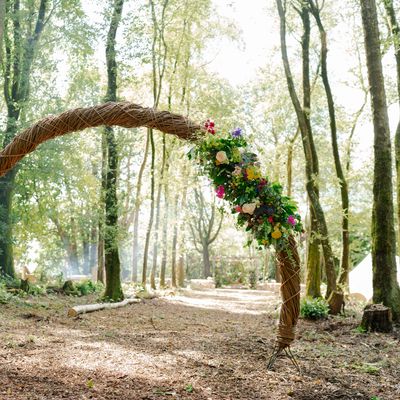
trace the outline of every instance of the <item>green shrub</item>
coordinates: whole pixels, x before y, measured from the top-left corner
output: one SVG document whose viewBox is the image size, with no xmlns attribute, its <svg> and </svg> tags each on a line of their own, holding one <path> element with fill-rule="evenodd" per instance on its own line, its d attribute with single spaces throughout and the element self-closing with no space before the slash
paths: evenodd
<svg viewBox="0 0 400 400">
<path fill-rule="evenodd" d="M 5 304 L 9 302 L 13 296 L 12 295 L 12 294 L 7 291 L 5 283 L 0 281 L 0 304 Z"/>
<path fill-rule="evenodd" d="M 308 319 L 315 320 L 327 318 L 329 310 L 329 306 L 325 299 L 321 298 L 313 298 L 307 297 L 302 300 L 301 305 L 301 317 Z"/>
<path fill-rule="evenodd" d="M 80 282 L 76 282 L 74 285 L 79 294 L 79 295 L 84 296 L 93 293 L 102 291 L 103 287 L 103 286 L 100 282 L 96 283 L 90 280 L 85 280 Z"/>
</svg>

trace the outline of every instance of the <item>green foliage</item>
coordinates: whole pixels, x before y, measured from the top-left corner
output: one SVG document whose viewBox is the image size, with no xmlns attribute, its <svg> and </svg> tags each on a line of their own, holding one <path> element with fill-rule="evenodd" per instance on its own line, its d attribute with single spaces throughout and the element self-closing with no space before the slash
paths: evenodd
<svg viewBox="0 0 400 400">
<path fill-rule="evenodd" d="M 285 248 L 290 235 L 302 231 L 301 219 L 294 201 L 282 194 L 282 186 L 278 183 L 269 182 L 268 178 L 262 176 L 257 155 L 249 151 L 248 144 L 242 136 L 241 129 L 237 128 L 231 135 L 214 135 L 214 124 L 207 128 L 210 133 L 200 144 L 189 153 L 189 158 L 198 160 L 204 172 L 209 176 L 216 190 L 217 196 L 230 202 L 232 209 L 232 213 L 238 213 L 237 224 L 246 228 L 257 241 L 259 247 L 273 245 L 280 249 Z"/>
<path fill-rule="evenodd" d="M 65 292 L 70 295 L 83 296 L 93 293 L 101 292 L 104 288 L 103 284 L 100 282 L 94 282 L 90 280 L 86 280 L 78 282 L 74 283 L 73 282 L 71 287 Z"/>
<path fill-rule="evenodd" d="M 12 294 L 8 292 L 5 283 L 0 281 L 0 304 L 5 304 L 9 302 L 12 298 L 13 297 Z"/>
<path fill-rule="evenodd" d="M 186 384 L 185 391 L 188 393 L 193 393 L 194 389 L 192 384 L 188 384 L 187 386 Z"/>
<path fill-rule="evenodd" d="M 302 300 L 301 304 L 301 308 L 300 312 L 302 317 L 308 319 L 315 320 L 327 318 L 329 311 L 329 306 L 325 299 L 321 298 L 313 298 L 307 297 Z"/>
<path fill-rule="evenodd" d="M 367 333 L 367 331 L 364 327 L 360 325 L 361 326 L 356 326 L 358 327 L 353 330 L 357 333 L 359 333 L 363 334 Z"/>
<path fill-rule="evenodd" d="M 244 264 L 239 261 L 231 262 L 226 264 L 222 263 L 215 271 L 214 280 L 215 278 L 216 287 L 221 287 L 226 285 L 237 284 L 245 284 L 247 280 L 248 272 Z"/>
</svg>

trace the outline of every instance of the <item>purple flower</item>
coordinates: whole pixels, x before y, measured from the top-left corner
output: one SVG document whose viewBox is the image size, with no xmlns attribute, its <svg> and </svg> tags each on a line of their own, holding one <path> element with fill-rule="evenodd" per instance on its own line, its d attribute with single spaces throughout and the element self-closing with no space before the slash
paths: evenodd
<svg viewBox="0 0 400 400">
<path fill-rule="evenodd" d="M 237 138 L 241 137 L 242 135 L 242 129 L 238 127 L 239 128 L 234 129 L 231 133 L 232 137 Z"/>
<path fill-rule="evenodd" d="M 297 225 L 296 224 L 296 220 L 294 216 L 292 215 L 291 215 L 287 218 L 287 222 L 293 226 Z"/>
</svg>

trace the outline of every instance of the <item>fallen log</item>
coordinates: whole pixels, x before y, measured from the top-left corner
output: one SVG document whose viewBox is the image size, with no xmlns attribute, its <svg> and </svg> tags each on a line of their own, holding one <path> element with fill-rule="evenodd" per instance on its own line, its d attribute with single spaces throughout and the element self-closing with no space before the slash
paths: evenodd
<svg viewBox="0 0 400 400">
<path fill-rule="evenodd" d="M 136 303 L 140 302 L 142 300 L 135 298 L 129 298 L 120 302 L 114 303 L 100 303 L 84 305 L 81 305 L 73 307 L 68 310 L 68 317 L 75 317 L 80 314 L 88 313 L 100 310 L 107 309 L 111 309 L 123 307 L 129 304 Z"/>
</svg>

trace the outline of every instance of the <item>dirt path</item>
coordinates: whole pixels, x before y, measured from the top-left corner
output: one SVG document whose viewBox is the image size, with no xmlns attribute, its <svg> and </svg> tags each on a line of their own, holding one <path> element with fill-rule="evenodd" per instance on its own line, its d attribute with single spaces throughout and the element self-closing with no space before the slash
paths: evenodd
<svg viewBox="0 0 400 400">
<path fill-rule="evenodd" d="M 278 359 L 275 371 L 266 371 L 266 362 L 274 343 L 275 325 L 279 300 L 275 294 L 267 291 L 225 290 L 185 291 L 179 295 L 150 300 L 121 309 L 92 313 L 76 319 L 68 319 L 65 315 L 69 304 L 89 302 L 88 298 L 74 299 L 62 297 L 32 299 L 30 304 L 0 305 L 0 399 L 122 399 L 213 399 L 300 399 L 365 399 L 400 400 L 400 359 L 399 336 L 393 335 L 362 334 L 355 331 L 359 321 L 354 314 L 317 323 L 301 321 L 299 329 L 300 337 L 293 348 L 304 371 L 300 376 L 286 358 Z"/>
</svg>

